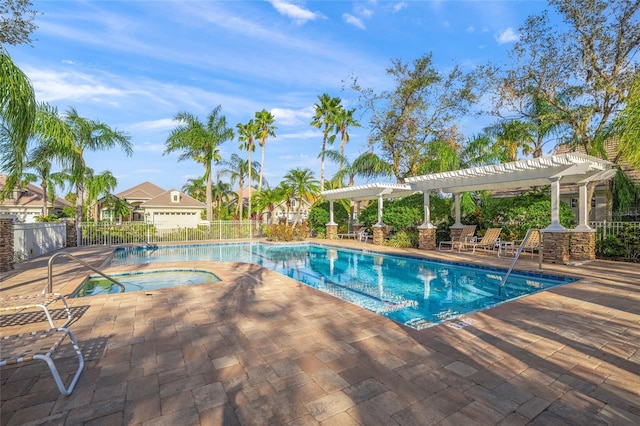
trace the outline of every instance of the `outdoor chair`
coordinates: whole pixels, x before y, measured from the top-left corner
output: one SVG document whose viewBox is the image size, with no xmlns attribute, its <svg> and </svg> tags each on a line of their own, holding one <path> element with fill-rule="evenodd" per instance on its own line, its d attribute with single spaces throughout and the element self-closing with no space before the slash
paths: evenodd
<svg viewBox="0 0 640 426">
<path fill-rule="evenodd" d="M 49 368 L 56 384 L 60 392 L 64 395 L 70 395 L 73 390 L 84 367 L 84 359 L 77 342 L 73 334 L 69 329 L 63 328 L 57 328 L 26 333 L 10 336 L 3 336 L 0 340 L 2 349 L 0 352 L 0 367 L 14 365 L 28 362 L 36 360 L 41 360 L 45 362 Z M 63 340 L 68 337 L 78 358 L 78 367 L 68 387 L 66 387 L 53 358 L 54 353 L 61 347 Z M 55 359 L 59 360 L 60 356 Z"/>
<path fill-rule="evenodd" d="M 358 238 L 358 236 L 357 232 L 353 231 L 350 231 L 346 233 L 342 233 L 338 234 L 338 237 L 341 239 L 347 238 L 348 239 L 354 239 Z"/>
<path fill-rule="evenodd" d="M 533 257 L 534 252 L 540 250 L 540 230 L 534 230 L 529 233 L 529 238 L 525 241 L 520 241 L 518 245 L 522 246 L 521 252 L 525 252 L 529 251 Z"/>
<path fill-rule="evenodd" d="M 457 240 L 445 241 L 440 241 L 438 248 L 439 251 L 444 251 L 443 246 L 448 246 L 451 248 L 445 251 L 453 251 L 456 245 L 460 248 L 461 245 L 465 243 L 471 242 L 474 235 L 476 229 L 476 225 L 464 225 Z"/>
<path fill-rule="evenodd" d="M 0 312 L 4 313 L 27 310 L 37 309 L 41 309 L 44 313 L 51 329 L 58 328 L 54 323 L 53 318 L 49 309 L 50 305 L 57 301 L 61 301 L 63 305 L 66 315 L 66 321 L 58 327 L 66 327 L 72 320 L 72 315 L 66 299 L 62 294 L 56 293 L 46 293 L 46 287 L 41 294 L 18 296 L 0 297 Z"/>
<path fill-rule="evenodd" d="M 365 243 L 369 241 L 367 240 L 372 237 L 371 236 L 368 232 L 367 234 L 366 228 L 361 228 L 358 232 L 358 240 Z"/>
<path fill-rule="evenodd" d="M 502 230 L 502 228 L 488 228 L 484 235 L 480 241 L 477 240 L 477 237 L 473 237 L 470 242 L 461 242 L 459 250 L 460 251 L 464 248 L 465 250 L 468 246 L 472 246 L 472 253 L 475 253 L 476 248 L 480 248 L 488 250 L 493 250 L 499 242 L 499 238 Z"/>
</svg>

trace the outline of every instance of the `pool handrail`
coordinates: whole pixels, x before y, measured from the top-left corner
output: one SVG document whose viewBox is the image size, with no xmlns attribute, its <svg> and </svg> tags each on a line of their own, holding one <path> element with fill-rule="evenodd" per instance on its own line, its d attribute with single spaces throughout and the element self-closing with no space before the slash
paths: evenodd
<svg viewBox="0 0 640 426">
<path fill-rule="evenodd" d="M 64 256 L 68 257 L 77 262 L 108 280 L 119 286 L 121 288 L 122 292 L 126 292 L 125 286 L 117 280 L 109 276 L 73 255 L 65 251 L 61 251 L 51 256 L 48 262 L 48 280 L 47 293 L 53 293 L 53 261 L 56 257 L 60 256 Z"/>
<path fill-rule="evenodd" d="M 529 229 L 517 250 L 513 261 L 505 276 L 502 281 L 500 286 L 498 290 L 498 295 L 502 295 L 502 290 L 506 283 L 522 251 L 523 251 L 532 235 L 537 234 L 540 242 L 540 229 Z M 538 269 L 542 271 L 542 249 L 538 246 L 539 256 L 539 262 Z"/>
</svg>

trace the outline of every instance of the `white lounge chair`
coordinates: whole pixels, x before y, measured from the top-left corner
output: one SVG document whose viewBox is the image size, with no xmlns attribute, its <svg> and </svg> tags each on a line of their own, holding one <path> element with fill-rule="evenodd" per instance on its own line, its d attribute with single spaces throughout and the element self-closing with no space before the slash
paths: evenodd
<svg viewBox="0 0 640 426">
<path fill-rule="evenodd" d="M 496 245 L 499 241 L 500 233 L 501 235 L 502 228 L 488 228 L 481 240 L 477 242 L 477 237 L 473 237 L 472 242 L 461 242 L 459 250 L 460 251 L 464 248 L 465 250 L 468 246 L 472 246 L 472 251 L 474 254 L 477 248 L 482 248 L 487 250 L 491 250 L 495 249 Z"/>
<path fill-rule="evenodd" d="M 441 241 L 439 244 L 438 250 L 443 251 L 443 245 L 448 247 L 449 245 L 450 249 L 445 251 L 453 251 L 456 245 L 459 247 L 464 243 L 471 242 L 474 235 L 476 229 L 476 225 L 463 225 L 462 229 L 458 238 L 459 239 L 448 241 Z"/>
<path fill-rule="evenodd" d="M 2 351 L 0 351 L 0 367 L 19 364 L 36 360 L 41 360 L 45 362 L 49 368 L 53 376 L 55 382 L 60 392 L 64 395 L 70 395 L 72 392 L 84 367 L 84 359 L 77 342 L 73 334 L 69 329 L 62 328 L 30 332 L 11 336 L 3 336 L 0 340 Z M 60 346 L 66 337 L 68 337 L 78 358 L 78 368 L 70 384 L 66 388 L 53 359 L 53 355 Z"/>
</svg>

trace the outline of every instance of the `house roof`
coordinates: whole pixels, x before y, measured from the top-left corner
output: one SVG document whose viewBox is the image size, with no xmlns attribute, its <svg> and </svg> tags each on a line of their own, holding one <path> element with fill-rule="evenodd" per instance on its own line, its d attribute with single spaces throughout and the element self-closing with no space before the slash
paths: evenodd
<svg viewBox="0 0 640 426">
<path fill-rule="evenodd" d="M 123 191 L 114 195 L 118 197 L 118 198 L 123 199 L 150 200 L 160 195 L 166 191 L 164 189 L 150 182 L 147 181 L 130 188 Z"/>
<path fill-rule="evenodd" d="M 27 184 L 24 189 L 25 190 L 20 191 L 18 197 L 14 199 L 6 199 L 0 202 L 0 206 L 7 207 L 26 207 L 41 208 L 42 206 L 44 196 L 42 189 L 38 186 L 31 184 Z M 54 203 L 46 202 L 49 207 L 61 208 L 74 206 L 73 204 L 62 198 L 56 196 Z M 0 173 L 0 188 L 4 188 L 6 181 L 6 175 Z"/>
<path fill-rule="evenodd" d="M 155 197 L 141 204 L 141 206 L 146 208 L 151 207 L 177 208 L 186 209 L 184 208 L 201 209 L 206 208 L 205 204 L 188 195 L 174 189 L 162 193 Z M 171 192 L 178 191 L 180 195 L 179 202 L 172 202 Z"/>
</svg>

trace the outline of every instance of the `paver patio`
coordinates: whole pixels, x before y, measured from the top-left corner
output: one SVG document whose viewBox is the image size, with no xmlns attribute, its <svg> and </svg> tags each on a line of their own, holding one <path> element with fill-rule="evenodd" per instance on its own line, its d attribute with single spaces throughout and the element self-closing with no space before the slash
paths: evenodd
<svg viewBox="0 0 640 426">
<path fill-rule="evenodd" d="M 579 266 L 544 265 L 545 272 L 580 277 L 580 281 L 526 297 L 458 320 L 417 331 L 255 265 L 227 262 L 189 262 L 187 266 L 211 270 L 224 279 L 218 283 L 68 300 L 78 318 L 71 325 L 86 359 L 86 367 L 71 397 L 59 393 L 44 363 L 36 362 L 0 370 L 1 425 L 45 424 L 244 425 L 420 425 L 523 424 L 546 425 L 640 425 L 640 265 L 596 260 Z M 17 270 L 0 276 L 2 295 L 31 294 L 46 286 L 46 256 L 17 266 Z M 54 265 L 54 289 L 69 295 L 90 272 L 62 257 Z M 383 250 L 507 267 L 512 260 L 483 254 L 427 252 L 374 247 Z M 45 327 L 47 323 L 19 315 L 2 315 L 2 336 Z M 75 255 L 98 268 L 113 250 L 103 246 L 70 250 Z M 73 351 L 63 349 L 57 361 L 69 375 L 74 365 Z M 537 264 L 527 256 L 518 262 L 518 269 L 535 269 Z M 130 265 L 130 269 L 173 267 L 177 264 Z M 337 245 L 364 246 L 354 241 L 335 241 Z"/>
</svg>

